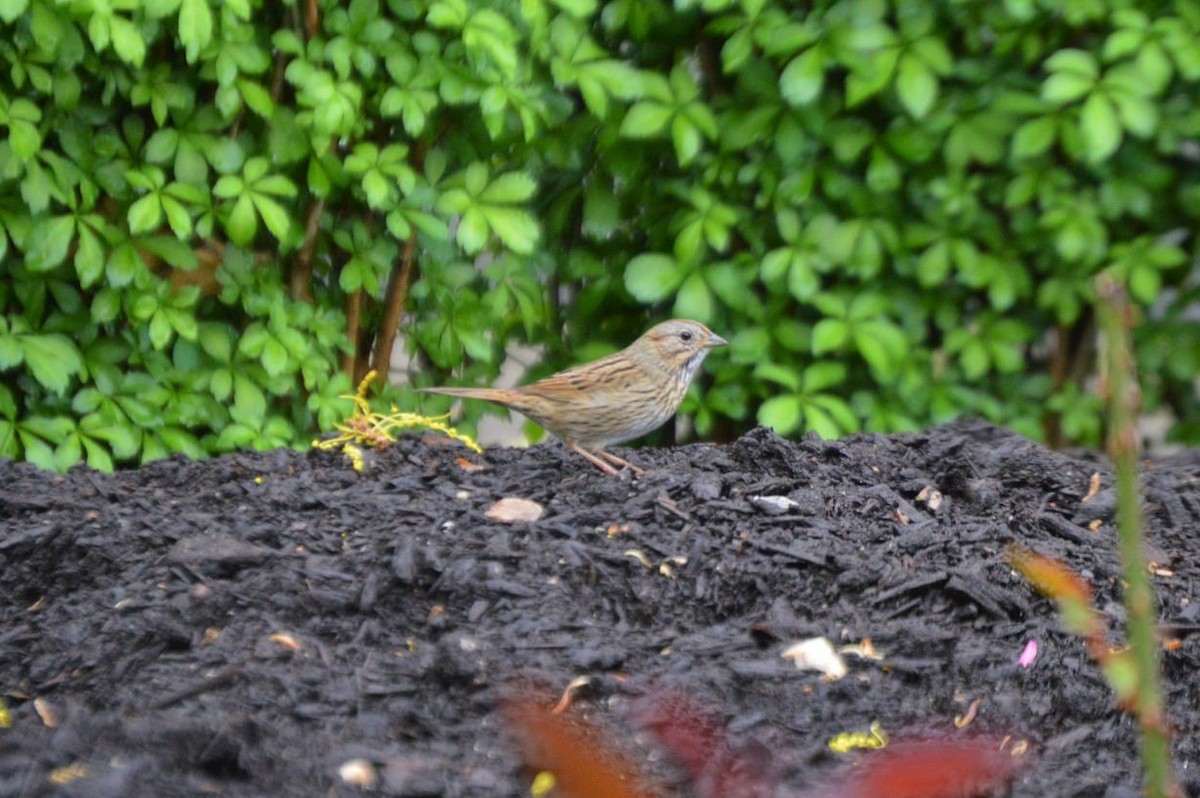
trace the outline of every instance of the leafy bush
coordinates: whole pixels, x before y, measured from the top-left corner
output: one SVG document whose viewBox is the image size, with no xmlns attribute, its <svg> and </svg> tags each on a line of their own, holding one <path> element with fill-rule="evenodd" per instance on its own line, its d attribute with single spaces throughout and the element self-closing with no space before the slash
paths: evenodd
<svg viewBox="0 0 1200 798">
<path fill-rule="evenodd" d="M 1175 411 L 1183 438 L 1200 440 L 1200 410 L 1191 381 L 1200 368 L 1191 231 L 1200 207 L 1199 153 L 1200 6 L 1190 1 L 1139 7 L 1105 0 L 1008 0 L 1004 3 L 834 0 L 800 13 L 779 0 L 521 0 L 364 0 L 273 4 L 250 0 L 0 0 L 0 360 L 0 454 L 61 468 L 83 459 L 101 469 L 181 451 L 193 456 L 249 446 L 302 445 L 347 412 L 354 379 L 388 362 L 398 328 L 432 379 L 487 384 L 514 337 L 546 347 L 539 373 L 613 349 L 669 313 L 704 320 L 732 341 L 728 355 L 711 358 L 709 384 L 685 403 L 701 432 L 720 436 L 761 420 L 786 433 L 907 429 L 972 412 L 1055 441 L 1097 442 L 1100 404 L 1091 396 L 1093 275 L 1115 273 L 1148 314 L 1137 338 L 1149 402 Z M 402 407 L 418 400 L 392 388 Z"/>
</svg>

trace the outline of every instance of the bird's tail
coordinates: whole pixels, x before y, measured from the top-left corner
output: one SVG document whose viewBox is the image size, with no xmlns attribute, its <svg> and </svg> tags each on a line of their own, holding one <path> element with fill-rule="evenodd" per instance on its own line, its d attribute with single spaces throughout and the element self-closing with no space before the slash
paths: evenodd
<svg viewBox="0 0 1200 798">
<path fill-rule="evenodd" d="M 421 392 L 484 400 L 509 405 L 520 405 L 520 395 L 512 391 L 501 389 L 483 388 L 447 387 L 430 387 L 417 389 Z"/>
</svg>

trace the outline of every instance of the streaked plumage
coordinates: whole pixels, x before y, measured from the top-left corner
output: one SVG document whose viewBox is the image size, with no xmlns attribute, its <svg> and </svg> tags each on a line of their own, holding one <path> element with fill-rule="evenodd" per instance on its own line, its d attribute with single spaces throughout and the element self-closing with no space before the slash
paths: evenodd
<svg viewBox="0 0 1200 798">
<path fill-rule="evenodd" d="M 625 349 L 595 361 L 559 372 L 529 385 L 511 389 L 438 387 L 421 389 L 433 393 L 495 402 L 516 410 L 547 429 L 606 473 L 617 474 L 609 462 L 639 471 L 635 466 L 603 450 L 608 446 L 629 441 L 657 429 L 674 415 L 701 363 L 711 349 L 727 343 L 698 321 L 670 320 L 654 326 Z"/>
</svg>

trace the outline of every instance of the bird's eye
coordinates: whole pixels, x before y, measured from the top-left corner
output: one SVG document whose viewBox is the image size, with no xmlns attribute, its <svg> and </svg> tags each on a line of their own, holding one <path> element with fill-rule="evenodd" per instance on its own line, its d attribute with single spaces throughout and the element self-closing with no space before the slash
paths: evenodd
<svg viewBox="0 0 1200 798">
<path fill-rule="evenodd" d="M 692 333 L 689 331 L 684 331 L 680 333 L 680 337 L 684 342 L 692 340 Z"/>
</svg>

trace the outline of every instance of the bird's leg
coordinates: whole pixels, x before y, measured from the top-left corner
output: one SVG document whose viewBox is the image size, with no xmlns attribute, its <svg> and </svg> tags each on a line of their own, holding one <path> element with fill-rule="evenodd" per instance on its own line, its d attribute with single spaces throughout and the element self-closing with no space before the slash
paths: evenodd
<svg viewBox="0 0 1200 798">
<path fill-rule="evenodd" d="M 597 467 L 602 471 L 610 476 L 614 476 L 618 474 L 617 470 L 591 452 L 572 442 L 567 442 L 568 447 L 582 456 Z"/>
<path fill-rule="evenodd" d="M 596 454 L 613 464 L 631 470 L 637 476 L 642 476 L 646 471 L 628 461 L 605 451 L 597 449 Z"/>
</svg>

